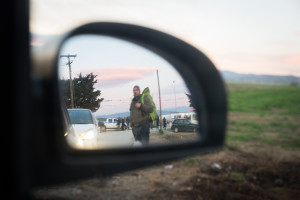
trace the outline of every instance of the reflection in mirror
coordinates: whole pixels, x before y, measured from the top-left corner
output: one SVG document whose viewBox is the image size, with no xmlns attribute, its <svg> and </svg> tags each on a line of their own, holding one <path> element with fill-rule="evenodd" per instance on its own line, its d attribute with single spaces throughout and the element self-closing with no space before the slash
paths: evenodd
<svg viewBox="0 0 300 200">
<path fill-rule="evenodd" d="M 58 69 L 60 84 L 61 98 L 67 108 L 65 112 L 68 130 L 66 130 L 65 137 L 70 145 L 77 149 L 96 149 L 126 147 L 136 147 L 145 145 L 178 143 L 199 140 L 199 125 L 195 111 L 191 104 L 190 93 L 183 79 L 171 65 L 161 57 L 142 47 L 132 43 L 112 37 L 95 35 L 82 35 L 68 39 L 61 48 L 58 64 Z M 152 118 L 148 115 L 153 109 L 152 102 L 154 103 L 157 111 Z M 145 88 L 149 89 L 148 94 L 142 95 Z M 148 118 L 153 119 L 150 123 Z"/>
</svg>

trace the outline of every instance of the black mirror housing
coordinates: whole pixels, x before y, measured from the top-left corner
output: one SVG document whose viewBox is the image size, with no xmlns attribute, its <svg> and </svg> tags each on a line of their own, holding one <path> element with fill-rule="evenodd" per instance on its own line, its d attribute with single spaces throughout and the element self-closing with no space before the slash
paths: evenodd
<svg viewBox="0 0 300 200">
<path fill-rule="evenodd" d="M 161 162 L 211 150 L 223 148 L 226 128 L 227 106 L 225 86 L 219 72 L 211 61 L 199 50 L 183 41 L 169 35 L 156 30 L 134 25 L 115 23 L 92 23 L 74 29 L 41 48 L 32 50 L 32 94 L 34 109 L 32 116 L 36 126 L 32 126 L 31 138 L 32 168 L 32 186 L 39 186 L 52 184 L 90 177 L 96 174 L 108 175 L 138 168 Z M 199 141 L 174 145 L 152 146 L 142 148 L 95 150 L 76 150 L 69 148 L 64 137 L 64 126 L 62 122 L 67 119 L 60 98 L 58 83 L 57 66 L 59 51 L 64 41 L 71 37 L 82 34 L 105 35 L 122 39 L 142 46 L 158 54 L 172 64 L 181 75 L 190 89 L 197 114 L 201 117 L 200 124 L 202 136 Z"/>
</svg>

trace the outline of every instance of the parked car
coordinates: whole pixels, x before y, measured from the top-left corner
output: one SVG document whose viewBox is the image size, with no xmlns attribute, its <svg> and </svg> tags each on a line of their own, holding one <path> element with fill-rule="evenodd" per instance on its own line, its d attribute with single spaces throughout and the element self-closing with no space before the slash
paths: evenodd
<svg viewBox="0 0 300 200">
<path fill-rule="evenodd" d="M 108 129 L 120 129 L 121 131 L 122 123 L 122 119 L 120 119 L 119 126 L 118 125 L 118 119 L 116 118 L 107 118 L 104 122 L 104 124 L 107 130 Z M 125 122 L 123 129 L 124 130 L 128 129 L 127 128 L 126 124 Z"/>
<path fill-rule="evenodd" d="M 195 124 L 191 122 L 187 119 L 183 118 L 177 118 L 179 119 L 175 119 L 172 124 L 171 129 L 171 130 L 175 132 L 184 131 L 190 131 L 197 132 L 199 128 L 199 125 L 197 124 Z"/>
<path fill-rule="evenodd" d="M 104 120 L 104 123 L 106 127 L 106 129 L 117 129 L 118 128 L 117 121 L 119 119 L 115 118 L 107 118 L 105 122 Z"/>
<path fill-rule="evenodd" d="M 82 148 L 80 147 L 89 148 L 95 148 L 98 143 L 99 134 L 100 132 L 100 128 L 98 125 L 98 121 L 95 117 L 91 110 L 87 109 L 68 109 L 68 111 L 73 130 L 74 134 L 72 140 L 68 140 L 73 142 L 70 144 L 76 148 Z"/>
</svg>

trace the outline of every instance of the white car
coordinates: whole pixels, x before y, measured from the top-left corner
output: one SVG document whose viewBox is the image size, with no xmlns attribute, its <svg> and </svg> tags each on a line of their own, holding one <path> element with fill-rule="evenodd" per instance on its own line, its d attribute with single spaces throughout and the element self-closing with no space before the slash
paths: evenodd
<svg viewBox="0 0 300 200">
<path fill-rule="evenodd" d="M 126 123 L 124 123 L 123 129 L 122 128 L 122 119 L 120 119 L 119 124 L 118 126 L 118 119 L 116 118 L 108 118 L 104 121 L 103 122 L 105 126 L 105 129 L 114 129 L 125 130 L 127 129 Z M 123 120 L 125 120 L 124 118 Z"/>
<path fill-rule="evenodd" d="M 78 148 L 89 148 L 94 149 L 92 148 L 97 148 L 100 130 L 100 127 L 98 126 L 98 122 L 96 118 L 92 112 L 88 109 L 68 109 L 68 111 L 69 117 L 72 125 L 74 136 L 70 136 L 74 138 L 71 139 L 73 144 L 71 144 L 73 147 Z"/>
<path fill-rule="evenodd" d="M 104 120 L 104 122 L 106 129 L 117 129 L 118 128 L 117 121 L 119 119 L 115 118 L 107 118 L 105 122 Z"/>
</svg>

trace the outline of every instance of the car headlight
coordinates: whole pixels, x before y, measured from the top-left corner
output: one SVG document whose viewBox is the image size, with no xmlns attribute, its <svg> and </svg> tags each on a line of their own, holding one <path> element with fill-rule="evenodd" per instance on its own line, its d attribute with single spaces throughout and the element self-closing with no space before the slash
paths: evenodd
<svg viewBox="0 0 300 200">
<path fill-rule="evenodd" d="M 94 133 L 93 129 L 91 129 L 87 130 L 87 131 L 80 134 L 79 137 L 82 139 L 90 139 L 94 138 L 95 133 Z"/>
</svg>

